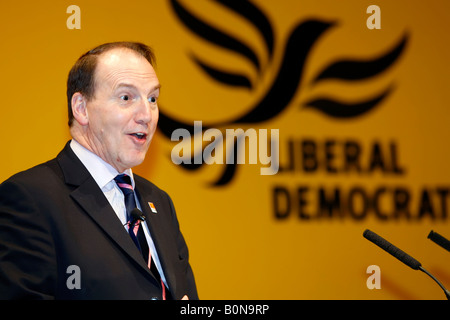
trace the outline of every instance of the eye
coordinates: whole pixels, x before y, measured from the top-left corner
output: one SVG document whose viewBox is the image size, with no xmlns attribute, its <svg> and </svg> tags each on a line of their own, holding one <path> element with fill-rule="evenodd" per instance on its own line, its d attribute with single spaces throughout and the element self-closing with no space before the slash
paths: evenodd
<svg viewBox="0 0 450 320">
<path fill-rule="evenodd" d="M 156 103 L 157 99 L 157 97 L 153 96 L 151 97 L 149 97 L 148 100 L 150 103 Z"/>
<path fill-rule="evenodd" d="M 129 96 L 127 95 L 124 95 L 120 96 L 120 99 L 124 101 L 128 101 L 129 100 Z"/>
</svg>

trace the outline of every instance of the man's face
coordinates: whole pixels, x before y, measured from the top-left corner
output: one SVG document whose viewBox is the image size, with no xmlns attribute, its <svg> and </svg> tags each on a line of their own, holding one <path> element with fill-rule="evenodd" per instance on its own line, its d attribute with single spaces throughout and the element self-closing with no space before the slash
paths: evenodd
<svg viewBox="0 0 450 320">
<path fill-rule="evenodd" d="M 144 159 L 157 126 L 158 116 L 158 108 L 157 103 L 160 85 L 154 69 L 145 58 L 128 49 L 113 49 L 99 56 L 98 63 L 95 73 L 95 88 L 93 98 L 86 103 L 88 122 L 86 134 L 92 151 L 120 172 L 142 163 Z"/>
</svg>

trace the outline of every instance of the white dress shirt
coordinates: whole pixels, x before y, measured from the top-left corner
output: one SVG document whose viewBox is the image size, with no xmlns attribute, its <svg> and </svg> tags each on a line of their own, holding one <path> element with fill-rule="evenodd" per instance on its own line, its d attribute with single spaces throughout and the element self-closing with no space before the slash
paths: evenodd
<svg viewBox="0 0 450 320">
<path fill-rule="evenodd" d="M 120 221 L 126 230 L 128 229 L 127 222 L 125 202 L 123 193 L 117 185 L 114 179 L 120 173 L 113 167 L 98 156 L 85 148 L 74 139 L 72 139 L 70 143 L 70 147 L 89 172 L 100 188 L 111 205 Z M 140 221 L 143 228 L 152 258 L 160 274 L 161 278 L 167 286 L 167 284 L 158 256 L 157 252 L 149 231 L 146 221 Z M 131 169 L 128 169 L 123 172 L 131 178 L 131 182 L 134 190 L 135 184 L 133 174 Z M 140 204 L 135 194 L 136 205 L 141 210 Z"/>
</svg>

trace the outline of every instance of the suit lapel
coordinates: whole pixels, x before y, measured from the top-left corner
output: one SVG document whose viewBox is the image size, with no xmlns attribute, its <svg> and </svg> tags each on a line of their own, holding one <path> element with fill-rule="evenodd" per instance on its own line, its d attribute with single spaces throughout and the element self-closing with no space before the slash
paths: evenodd
<svg viewBox="0 0 450 320">
<path fill-rule="evenodd" d="M 71 196 L 109 237 L 128 255 L 149 274 L 151 274 L 139 251 L 117 217 L 112 207 L 95 181 L 81 162 L 73 152 L 68 143 L 63 151 L 59 154 L 57 158 L 64 175 L 66 183 L 75 187 L 71 194 Z"/>
<path fill-rule="evenodd" d="M 148 269 L 143 260 L 142 256 L 130 237 L 123 227 L 109 203 L 93 179 L 88 180 L 71 193 L 71 197 L 85 210 L 104 232 L 133 259 L 146 270 Z M 96 189 L 100 190 L 99 193 Z"/>
</svg>

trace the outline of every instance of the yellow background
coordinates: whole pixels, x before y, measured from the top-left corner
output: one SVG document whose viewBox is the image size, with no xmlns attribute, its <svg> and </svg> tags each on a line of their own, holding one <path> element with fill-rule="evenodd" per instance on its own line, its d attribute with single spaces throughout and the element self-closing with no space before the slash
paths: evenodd
<svg viewBox="0 0 450 320">
<path fill-rule="evenodd" d="M 356 140 L 366 149 L 376 140 L 385 148 L 391 140 L 396 143 L 398 160 L 406 172 L 402 175 L 385 175 L 378 171 L 370 174 L 342 173 L 331 175 L 323 170 L 310 174 L 299 171 L 271 176 L 259 176 L 259 165 L 240 165 L 232 182 L 221 188 L 212 188 L 209 183 L 219 176 L 222 167 L 209 165 L 198 172 L 188 172 L 171 163 L 170 152 L 175 144 L 157 132 L 145 162 L 134 170 L 167 191 L 173 198 L 184 235 L 188 243 L 201 299 L 444 299 L 442 291 L 427 275 L 407 267 L 362 237 L 363 231 L 368 227 L 416 258 L 449 289 L 450 285 L 450 254 L 426 238 L 431 229 L 450 239 L 449 212 L 445 219 L 400 219 L 381 222 L 372 213 L 362 220 L 342 219 L 300 220 L 294 211 L 287 219 L 277 220 L 273 214 L 272 187 L 282 185 L 294 190 L 302 184 L 312 189 L 340 187 L 344 192 L 357 185 L 371 191 L 380 186 L 395 187 L 402 186 L 411 191 L 412 203 L 416 203 L 423 188 L 449 187 L 449 107 L 450 45 L 447 36 L 450 4 L 447 0 L 413 1 L 310 0 L 252 1 L 271 21 L 275 33 L 274 60 L 253 90 L 230 87 L 211 80 L 188 56 L 192 53 L 225 69 L 242 71 L 253 79 L 257 76 L 247 61 L 205 41 L 188 30 L 175 15 L 168 0 L 134 1 L 97 0 L 99 1 L 9 1 L 2 4 L 0 26 L 2 41 L 0 56 L 1 116 L 0 120 L 1 180 L 55 156 L 70 137 L 68 133 L 65 85 L 69 69 L 81 54 L 100 43 L 123 40 L 142 41 L 154 48 L 157 56 L 157 72 L 162 85 L 160 108 L 165 113 L 189 123 L 227 120 L 241 115 L 264 94 L 276 73 L 287 37 L 294 26 L 311 17 L 339 23 L 323 35 L 310 52 L 299 89 L 286 110 L 277 117 L 254 127 L 280 129 L 280 161 L 286 162 L 286 140 L 290 137 L 299 140 L 310 138 L 317 142 L 333 139 L 339 141 Z M 356 83 L 329 81 L 314 86 L 309 83 L 325 66 L 339 58 L 371 59 L 384 53 L 401 39 L 406 31 L 410 36 L 406 49 L 393 66 L 378 76 Z M 211 1 L 179 0 L 188 10 L 206 22 L 249 45 L 265 60 L 263 41 L 248 21 Z M 322 94 L 356 100 L 379 92 L 393 82 L 396 89 L 376 108 L 367 114 L 350 120 L 337 120 L 302 107 L 302 103 Z M 369 30 L 366 26 L 366 7 L 376 3 L 381 9 L 381 30 Z M 66 27 L 67 7 L 74 4 L 81 8 L 81 30 L 71 30 Z M 366 268 L 375 264 L 381 268 L 381 289 L 368 290 Z"/>
</svg>

